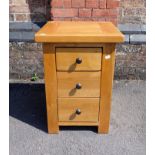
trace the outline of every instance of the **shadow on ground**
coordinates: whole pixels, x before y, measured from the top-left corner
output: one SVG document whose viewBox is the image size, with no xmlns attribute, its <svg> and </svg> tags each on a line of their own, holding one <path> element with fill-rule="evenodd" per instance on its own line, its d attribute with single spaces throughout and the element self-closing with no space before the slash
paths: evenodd
<svg viewBox="0 0 155 155">
<path fill-rule="evenodd" d="M 10 89 L 9 100 L 10 100 L 9 107 L 9 115 L 15 118 L 32 126 L 36 128 L 45 132 L 47 132 L 46 109 L 45 91 L 44 84 L 10 84 L 9 89 Z M 95 132 L 97 132 L 97 128 L 95 127 L 60 127 L 60 130 L 70 130 L 74 131 L 81 130 L 89 130 Z"/>
</svg>

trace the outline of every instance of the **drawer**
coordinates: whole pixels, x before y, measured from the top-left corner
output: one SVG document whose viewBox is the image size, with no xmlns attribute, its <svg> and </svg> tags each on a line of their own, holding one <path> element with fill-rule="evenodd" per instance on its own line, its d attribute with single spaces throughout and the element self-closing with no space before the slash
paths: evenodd
<svg viewBox="0 0 155 155">
<path fill-rule="evenodd" d="M 99 105 L 99 98 L 66 98 L 58 98 L 58 114 L 59 120 L 60 122 L 67 121 L 72 121 L 89 122 L 96 122 L 98 121 Z"/>
<path fill-rule="evenodd" d="M 56 60 L 57 70 L 60 71 L 66 71 L 70 72 L 75 71 L 90 71 L 88 70 L 94 71 L 101 70 L 101 64 L 102 48 L 56 48 Z"/>
<path fill-rule="evenodd" d="M 99 71 L 95 72 L 70 72 L 72 73 L 64 72 L 57 72 L 58 86 L 58 97 L 99 97 L 100 95 L 100 78 L 101 72 Z"/>
</svg>

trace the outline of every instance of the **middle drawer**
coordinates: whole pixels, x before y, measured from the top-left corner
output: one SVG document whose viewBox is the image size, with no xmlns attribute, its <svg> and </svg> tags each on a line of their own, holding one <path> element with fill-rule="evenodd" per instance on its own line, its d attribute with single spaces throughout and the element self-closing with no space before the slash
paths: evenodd
<svg viewBox="0 0 155 155">
<path fill-rule="evenodd" d="M 58 97 L 100 97 L 100 78 L 101 72 L 99 71 L 97 72 L 70 72 L 72 73 L 66 72 L 57 72 L 58 84 Z"/>
</svg>

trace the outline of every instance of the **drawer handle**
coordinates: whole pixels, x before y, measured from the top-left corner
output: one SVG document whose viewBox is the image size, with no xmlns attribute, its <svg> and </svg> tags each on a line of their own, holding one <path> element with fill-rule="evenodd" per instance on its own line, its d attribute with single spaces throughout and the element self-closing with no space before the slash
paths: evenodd
<svg viewBox="0 0 155 155">
<path fill-rule="evenodd" d="M 83 86 L 79 83 L 76 84 L 76 89 L 81 89 L 82 87 Z"/>
<path fill-rule="evenodd" d="M 76 61 L 77 64 L 81 64 L 82 63 L 82 59 L 81 58 L 77 58 Z"/>
<path fill-rule="evenodd" d="M 76 114 L 79 115 L 81 114 L 81 110 L 80 109 L 76 109 Z"/>
</svg>

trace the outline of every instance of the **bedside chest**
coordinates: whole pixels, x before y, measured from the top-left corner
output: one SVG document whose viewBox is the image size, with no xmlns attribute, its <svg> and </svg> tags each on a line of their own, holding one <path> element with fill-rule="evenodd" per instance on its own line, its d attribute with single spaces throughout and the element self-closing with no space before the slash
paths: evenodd
<svg viewBox="0 0 155 155">
<path fill-rule="evenodd" d="M 116 43 L 123 42 L 124 38 L 123 34 L 110 22 L 65 22 L 51 21 L 44 25 L 35 35 L 35 42 L 43 42 L 44 64 L 45 83 L 46 95 L 46 104 L 47 112 L 48 132 L 51 133 L 58 133 L 59 129 L 59 126 L 98 126 L 98 133 L 108 133 L 109 127 L 110 115 L 112 88 L 115 59 L 115 47 Z"/>
</svg>

